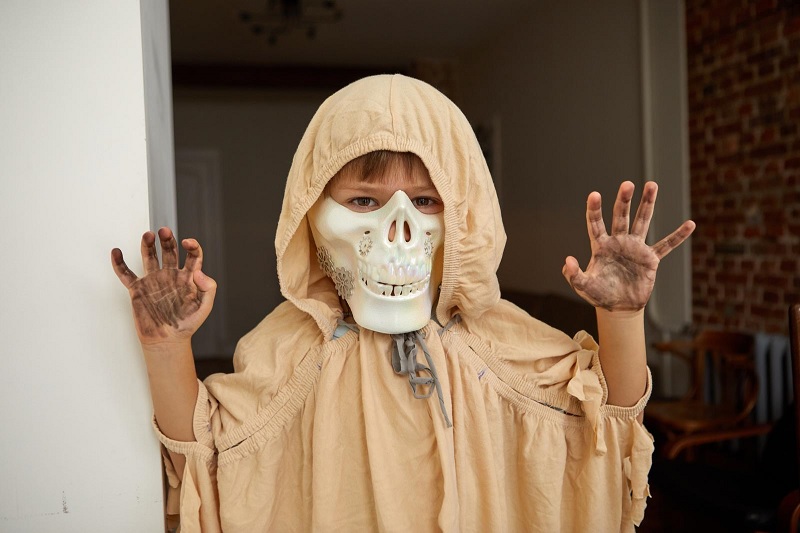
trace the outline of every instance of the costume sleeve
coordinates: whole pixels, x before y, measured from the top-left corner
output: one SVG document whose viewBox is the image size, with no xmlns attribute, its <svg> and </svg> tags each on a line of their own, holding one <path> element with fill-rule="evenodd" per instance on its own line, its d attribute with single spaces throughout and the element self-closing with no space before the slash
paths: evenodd
<svg viewBox="0 0 800 533">
<path fill-rule="evenodd" d="M 630 521 L 638 526 L 642 521 L 647 503 L 647 499 L 650 495 L 648 480 L 648 476 L 652 463 L 652 457 L 654 450 L 654 438 L 637 418 L 643 412 L 652 391 L 652 376 L 648 367 L 646 391 L 635 405 L 628 407 L 622 407 L 605 404 L 600 410 L 600 418 L 596 432 L 599 434 L 598 438 L 602 438 L 604 432 L 612 433 L 605 438 L 606 446 L 616 445 L 622 457 L 623 469 L 631 496 L 631 506 L 627 509 Z"/>
<path fill-rule="evenodd" d="M 208 532 L 221 532 L 216 475 L 217 465 L 217 456 L 211 429 L 211 417 L 216 412 L 217 404 L 203 383 L 199 382 L 198 394 L 193 421 L 195 442 L 174 441 L 161 432 L 154 418 L 153 423 L 158 437 L 163 446 L 162 451 L 168 483 L 166 515 L 180 515 L 180 529 L 181 533 Z M 182 480 L 178 476 L 167 451 L 184 455 L 186 459 Z"/>
<path fill-rule="evenodd" d="M 582 347 L 581 354 L 592 360 L 588 366 L 578 364 L 576 372 L 568 386 L 570 393 L 581 401 L 586 417 L 594 432 L 595 454 L 604 455 L 610 452 L 619 453 L 631 498 L 630 504 L 625 510 L 628 519 L 636 525 L 640 524 L 643 518 L 647 499 L 650 495 L 648 481 L 648 474 L 652 464 L 652 455 L 654 450 L 653 437 L 637 419 L 644 409 L 652 393 L 652 376 L 648 367 L 646 387 L 643 395 L 634 406 L 622 407 L 607 404 L 608 390 L 597 353 L 597 345 L 589 334 L 581 332 L 574 338 Z"/>
</svg>

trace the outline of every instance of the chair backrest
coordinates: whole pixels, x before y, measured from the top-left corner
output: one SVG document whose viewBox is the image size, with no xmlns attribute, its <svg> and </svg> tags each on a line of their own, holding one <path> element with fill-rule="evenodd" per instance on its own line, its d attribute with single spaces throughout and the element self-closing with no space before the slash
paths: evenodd
<svg viewBox="0 0 800 533">
<path fill-rule="evenodd" d="M 749 333 L 707 330 L 699 333 L 692 343 L 694 353 L 693 362 L 693 383 L 689 394 L 693 399 L 716 405 L 726 404 L 742 415 L 740 419 L 747 417 L 756 404 L 758 393 L 758 382 L 754 361 L 754 336 Z"/>
</svg>

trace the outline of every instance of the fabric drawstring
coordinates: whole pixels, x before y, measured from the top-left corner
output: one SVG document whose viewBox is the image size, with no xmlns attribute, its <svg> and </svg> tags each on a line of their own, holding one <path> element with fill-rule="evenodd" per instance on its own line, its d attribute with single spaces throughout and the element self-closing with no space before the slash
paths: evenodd
<svg viewBox="0 0 800 533">
<path fill-rule="evenodd" d="M 441 326 L 437 319 L 436 323 L 440 325 L 441 329 L 439 329 L 438 333 L 441 337 L 447 330 L 451 328 L 452 326 L 461 322 L 461 316 L 458 314 L 454 314 L 445 326 Z"/>
<path fill-rule="evenodd" d="M 348 323 L 341 319 L 338 319 L 337 327 L 334 331 L 332 338 L 337 339 L 345 335 L 349 331 L 353 331 L 358 334 L 360 330 L 356 324 Z"/>
<path fill-rule="evenodd" d="M 432 394 L 435 387 L 437 393 L 440 407 L 448 428 L 452 427 L 452 423 L 448 415 L 445 405 L 441 386 L 435 366 L 420 331 L 391 335 L 394 342 L 392 352 L 392 365 L 395 373 L 409 376 L 409 383 L 415 398 L 420 399 L 428 399 Z M 417 362 L 417 343 L 421 347 L 429 366 L 425 366 Z M 418 393 L 416 388 L 421 385 L 429 387 L 427 393 Z M 416 372 L 427 372 L 430 376 L 419 376 Z"/>
</svg>

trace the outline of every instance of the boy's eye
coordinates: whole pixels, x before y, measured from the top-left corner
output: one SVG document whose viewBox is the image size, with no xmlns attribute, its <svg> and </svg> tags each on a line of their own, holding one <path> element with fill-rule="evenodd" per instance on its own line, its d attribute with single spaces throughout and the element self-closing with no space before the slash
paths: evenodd
<svg viewBox="0 0 800 533">
<path fill-rule="evenodd" d="M 365 208 L 376 207 L 379 205 L 375 199 L 368 197 L 357 197 L 350 200 L 353 205 L 360 208 Z"/>
<path fill-rule="evenodd" d="M 438 209 L 441 204 L 439 200 L 429 197 L 417 197 L 412 200 L 412 204 L 420 210 L 425 212 L 429 212 L 433 209 Z"/>
</svg>

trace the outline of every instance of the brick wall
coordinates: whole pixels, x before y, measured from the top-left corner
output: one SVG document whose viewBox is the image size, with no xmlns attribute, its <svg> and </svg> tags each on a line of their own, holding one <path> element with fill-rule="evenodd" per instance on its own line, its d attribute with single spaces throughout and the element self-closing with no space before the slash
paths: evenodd
<svg viewBox="0 0 800 533">
<path fill-rule="evenodd" d="M 698 325 L 785 333 L 787 329 L 787 304 L 800 301 L 800 107 L 800 0 L 686 0 L 686 11 L 692 216 L 698 225 L 692 241 L 694 322 Z"/>
</svg>

